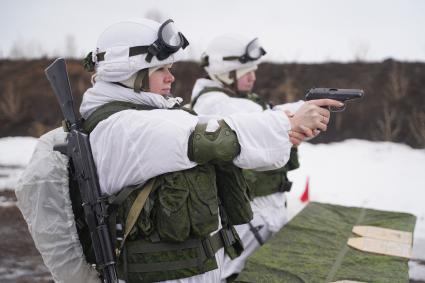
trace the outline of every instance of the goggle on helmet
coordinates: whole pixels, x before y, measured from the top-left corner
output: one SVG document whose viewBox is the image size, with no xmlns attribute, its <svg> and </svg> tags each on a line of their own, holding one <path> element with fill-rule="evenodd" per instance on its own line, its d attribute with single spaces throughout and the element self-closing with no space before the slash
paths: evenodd
<svg viewBox="0 0 425 283">
<path fill-rule="evenodd" d="M 230 56 L 222 57 L 223 61 L 230 61 L 237 60 L 241 63 L 244 64 L 251 61 L 255 61 L 266 54 L 266 53 L 265 49 L 261 46 L 259 41 L 258 38 L 254 39 L 248 43 L 245 49 L 245 53 L 239 56 Z M 207 54 L 203 54 L 201 60 L 201 67 L 205 67 L 209 66 L 209 57 Z"/>
<path fill-rule="evenodd" d="M 185 49 L 189 44 L 189 43 L 182 33 L 177 30 L 174 24 L 174 20 L 169 19 L 160 26 L 158 33 L 158 39 L 148 47 L 147 52 L 146 61 L 150 62 L 153 56 L 156 56 L 160 61 L 166 59 L 172 54 L 178 51 L 180 48 Z"/>
<path fill-rule="evenodd" d="M 148 54 L 145 58 L 146 63 L 147 61 L 149 64 L 154 56 L 160 61 L 167 59 L 171 55 L 178 51 L 180 48 L 185 49 L 189 44 L 189 43 L 183 34 L 177 30 L 172 19 L 169 19 L 163 23 L 160 27 L 158 31 L 158 39 L 150 45 L 142 46 L 134 46 L 129 48 L 129 57 L 134 56 L 142 54 Z M 97 61 L 104 61 L 105 52 L 97 53 Z"/>
<path fill-rule="evenodd" d="M 262 56 L 266 54 L 266 53 L 265 49 L 261 46 L 259 41 L 257 37 L 247 44 L 244 55 L 238 56 L 231 56 L 223 57 L 223 60 L 226 61 L 237 60 L 242 63 L 246 63 L 250 61 L 254 61 L 259 59 Z"/>
</svg>

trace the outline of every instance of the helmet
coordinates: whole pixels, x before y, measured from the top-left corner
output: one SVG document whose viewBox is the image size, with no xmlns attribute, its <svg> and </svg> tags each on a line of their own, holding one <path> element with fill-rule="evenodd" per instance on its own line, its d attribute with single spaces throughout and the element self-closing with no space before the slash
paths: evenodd
<svg viewBox="0 0 425 283">
<path fill-rule="evenodd" d="M 212 79 L 217 80 L 218 77 L 221 82 L 226 77 L 230 79 L 229 73 L 233 71 L 242 70 L 246 73 L 251 70 L 255 70 L 260 61 L 261 57 L 267 53 L 265 51 L 261 46 L 257 38 L 254 39 L 235 34 L 227 34 L 215 38 L 211 41 L 206 50 L 201 57 L 202 65 Z M 225 80 L 226 85 L 231 83 L 234 81 Z M 237 77 L 243 76 L 239 74 Z"/>
<path fill-rule="evenodd" d="M 96 72 L 96 79 L 111 82 L 117 82 L 124 81 L 128 79 L 140 70 L 166 65 L 180 60 L 182 51 L 189 43 L 180 31 L 179 33 L 174 25 L 173 19 L 167 20 L 163 24 L 147 19 L 143 19 L 137 22 L 120 22 L 112 25 L 103 32 L 98 39 L 96 51 L 91 52 L 85 60 L 85 66 L 90 65 L 90 61 Z"/>
</svg>

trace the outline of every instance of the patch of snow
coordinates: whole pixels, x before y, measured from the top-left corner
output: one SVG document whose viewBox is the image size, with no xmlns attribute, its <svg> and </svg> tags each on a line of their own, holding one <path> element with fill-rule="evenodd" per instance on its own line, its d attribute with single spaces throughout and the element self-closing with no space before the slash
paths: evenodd
<svg viewBox="0 0 425 283">
<path fill-rule="evenodd" d="M 25 167 L 28 163 L 31 157 L 35 147 L 37 139 L 32 137 L 7 137 L 5 138 L 0 138 L 0 191 L 6 189 L 12 189 L 15 187 L 20 175 Z"/>
<path fill-rule="evenodd" d="M 3 138 L 0 138 L 0 165 L 18 165 L 25 166 L 29 161 L 31 157 L 35 147 L 37 139 L 32 137 L 7 137 Z"/>
</svg>

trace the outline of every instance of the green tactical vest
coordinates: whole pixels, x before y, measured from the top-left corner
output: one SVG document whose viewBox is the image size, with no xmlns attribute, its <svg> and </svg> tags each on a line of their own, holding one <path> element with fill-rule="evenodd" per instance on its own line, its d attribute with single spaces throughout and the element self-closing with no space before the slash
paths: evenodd
<svg viewBox="0 0 425 283">
<path fill-rule="evenodd" d="M 288 162 L 284 167 L 274 170 L 265 171 L 243 170 L 243 174 L 250 189 L 251 197 L 256 197 L 269 195 L 278 192 L 290 191 L 292 184 L 288 179 L 287 172 L 299 168 L 299 163 L 298 159 L 297 148 L 291 148 L 290 158 Z M 260 105 L 264 110 L 267 109 L 267 103 L 258 95 L 254 93 L 240 93 L 238 94 L 228 88 L 216 87 L 205 87 L 191 103 L 192 109 L 200 96 L 206 93 L 215 91 L 222 92 L 231 97 L 246 98 Z"/>
<path fill-rule="evenodd" d="M 269 195 L 278 192 L 285 192 L 290 191 L 292 186 L 292 182 L 288 180 L 287 173 L 288 171 L 296 169 L 299 167 L 297 148 L 291 148 L 290 158 L 288 162 L 284 167 L 274 170 L 265 171 L 243 170 L 244 176 L 251 190 L 252 197 L 256 197 Z"/>
<path fill-rule="evenodd" d="M 154 282 L 188 277 L 217 269 L 215 254 L 222 246 L 231 258 L 238 256 L 243 250 L 242 243 L 232 225 L 247 223 L 252 219 L 252 211 L 249 204 L 250 199 L 247 184 L 242 175 L 242 170 L 230 164 L 213 164 L 199 165 L 191 169 L 163 174 L 155 178 L 154 186 L 145 203 L 135 224 L 120 251 L 118 261 L 118 276 L 128 282 Z M 131 208 L 142 187 L 125 188 L 110 198 L 114 200 L 111 206 L 110 228 L 113 237 L 116 241 L 115 246 L 121 246 L 120 240 L 123 236 L 123 229 L 115 229 L 125 223 Z M 91 132 L 99 122 L 120 111 L 129 109 L 142 110 L 149 110 L 155 108 L 124 102 L 111 102 L 97 109 L 88 119 L 83 122 L 83 127 L 87 133 Z M 79 234 L 88 263 L 93 261 L 90 239 L 83 227 Z M 222 229 L 210 236 L 218 227 L 219 212 L 222 220 Z"/>
</svg>

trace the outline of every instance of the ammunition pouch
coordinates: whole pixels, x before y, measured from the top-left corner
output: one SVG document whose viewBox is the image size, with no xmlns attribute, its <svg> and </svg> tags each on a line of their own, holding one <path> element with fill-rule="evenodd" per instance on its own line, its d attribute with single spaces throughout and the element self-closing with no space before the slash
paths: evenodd
<svg viewBox="0 0 425 283">
<path fill-rule="evenodd" d="M 229 162 L 227 163 L 221 163 L 215 166 L 216 168 L 218 194 L 223 207 L 226 212 L 228 221 L 230 225 L 236 225 L 248 223 L 253 218 L 253 214 L 250 203 L 251 198 L 250 195 L 250 189 L 242 173 L 242 170 Z"/>
<path fill-rule="evenodd" d="M 220 126 L 215 132 L 207 132 L 206 130 L 207 124 L 198 124 L 195 128 L 194 132 L 190 135 L 188 149 L 188 156 L 190 160 L 200 164 L 204 164 L 208 162 L 227 162 L 233 160 L 240 152 L 240 147 L 236 133 L 222 120 L 218 122 Z"/>
<path fill-rule="evenodd" d="M 128 282 L 153 282 L 187 277 L 202 273 L 217 268 L 214 255 L 218 249 L 227 245 L 234 245 L 238 235 L 229 234 L 228 229 L 223 229 L 218 233 L 210 237 L 211 232 L 217 230 L 219 215 L 215 169 L 213 165 L 204 165 L 181 171 L 169 173 L 157 177 L 152 190 L 142 209 L 136 222 L 122 247 L 118 261 L 120 276 Z M 134 202 L 142 187 L 131 191 L 124 199 L 118 195 L 115 199 L 121 199 L 117 209 L 117 223 L 125 223 Z"/>
<path fill-rule="evenodd" d="M 215 170 L 213 165 L 204 165 L 181 171 L 169 173 L 157 177 L 152 191 L 145 203 L 135 225 L 129 235 L 129 240 L 135 240 L 139 238 L 146 238 L 155 237 L 162 241 L 173 242 L 181 242 L 186 240 L 190 237 L 202 238 L 206 237 L 218 228 L 218 208 L 217 187 L 215 181 Z M 130 193 L 122 202 L 118 209 L 118 217 L 125 220 L 140 190 L 138 189 Z"/>
<path fill-rule="evenodd" d="M 264 171 L 243 170 L 244 176 L 251 189 L 251 193 L 252 197 L 256 197 L 269 195 L 278 192 L 287 192 L 291 190 L 292 184 L 287 178 L 286 174 L 287 172 L 285 167 L 274 170 Z"/>
<path fill-rule="evenodd" d="M 278 192 L 289 192 L 292 186 L 292 182 L 288 180 L 287 173 L 288 171 L 296 169 L 299 167 L 298 157 L 297 152 L 297 148 L 293 147 L 290 154 L 290 158 L 285 166 L 276 170 L 264 171 L 243 170 L 243 174 L 248 184 L 251 189 L 251 193 L 252 197 L 256 197 L 269 195 Z"/>
<path fill-rule="evenodd" d="M 161 239 L 169 241 L 181 242 L 185 240 L 189 237 L 189 233 L 193 236 L 201 238 L 207 236 L 218 228 L 218 211 L 217 188 L 215 182 L 215 174 L 213 165 L 205 165 L 186 170 L 163 175 L 158 192 L 158 200 L 156 204 L 156 227 Z"/>
</svg>

